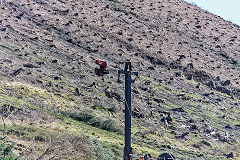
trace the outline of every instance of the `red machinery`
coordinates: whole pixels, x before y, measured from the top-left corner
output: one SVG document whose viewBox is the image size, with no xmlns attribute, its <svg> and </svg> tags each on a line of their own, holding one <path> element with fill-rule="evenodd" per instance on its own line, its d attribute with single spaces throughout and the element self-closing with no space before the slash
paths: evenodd
<svg viewBox="0 0 240 160">
<path fill-rule="evenodd" d="M 109 74 L 109 71 L 105 68 L 107 68 L 107 61 L 105 60 L 96 60 L 95 63 L 101 67 L 99 68 L 95 68 L 95 72 L 97 76 L 102 76 L 103 81 L 104 80 L 103 77 L 105 75 Z"/>
</svg>

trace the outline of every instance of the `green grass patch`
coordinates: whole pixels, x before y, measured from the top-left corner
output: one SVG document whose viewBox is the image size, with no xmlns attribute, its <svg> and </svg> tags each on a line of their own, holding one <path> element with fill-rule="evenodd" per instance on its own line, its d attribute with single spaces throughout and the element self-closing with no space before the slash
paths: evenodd
<svg viewBox="0 0 240 160">
<path fill-rule="evenodd" d="M 26 126 L 18 125 L 9 125 L 11 126 L 7 126 L 6 131 L 7 135 L 14 135 L 20 138 L 20 139 L 33 140 L 37 141 L 46 142 L 50 141 L 50 139 L 55 137 L 59 134 L 54 132 L 53 132 L 46 129 L 42 129 L 42 128 Z M 3 125 L 0 125 L 0 130 L 3 131 Z"/>
<path fill-rule="evenodd" d="M 0 106 L 4 105 L 5 104 L 9 104 L 14 105 L 15 108 L 21 108 L 25 106 L 26 106 L 30 105 L 25 101 L 21 99 L 14 97 L 4 94 L 0 94 Z"/>
</svg>

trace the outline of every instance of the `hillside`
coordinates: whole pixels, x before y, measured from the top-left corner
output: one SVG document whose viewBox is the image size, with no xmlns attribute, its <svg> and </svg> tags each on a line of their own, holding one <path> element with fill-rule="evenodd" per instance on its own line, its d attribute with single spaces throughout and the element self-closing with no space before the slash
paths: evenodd
<svg viewBox="0 0 240 160">
<path fill-rule="evenodd" d="M 0 13 L 0 96 L 1 116 L 2 120 L 0 124 L 2 136 L 7 135 L 7 143 L 16 142 L 14 152 L 20 157 L 30 159 L 122 159 L 124 143 L 124 84 L 117 82 L 117 71 L 124 68 L 124 61 L 131 60 L 134 69 L 140 73 L 133 85 L 132 105 L 133 109 L 133 123 L 132 134 L 134 154 L 143 155 L 150 152 L 155 157 L 161 153 L 166 152 L 172 153 L 177 159 L 224 159 L 231 158 L 240 159 L 240 115 L 240 27 L 219 17 L 181 0 L 128 0 L 85 0 L 81 1 L 53 0 L 5 0 L 1 2 Z M 108 61 L 110 74 L 104 77 L 104 81 L 94 73 L 96 59 L 104 59 Z M 167 126 L 160 120 L 170 112 L 172 121 Z M 4 130 L 4 121 L 6 125 Z"/>
</svg>

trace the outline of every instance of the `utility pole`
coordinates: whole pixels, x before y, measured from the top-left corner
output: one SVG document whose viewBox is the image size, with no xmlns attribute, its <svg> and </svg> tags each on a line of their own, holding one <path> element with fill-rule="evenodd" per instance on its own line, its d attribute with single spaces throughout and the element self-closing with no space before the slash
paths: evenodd
<svg viewBox="0 0 240 160">
<path fill-rule="evenodd" d="M 131 141 L 131 115 L 132 111 L 131 106 L 131 84 L 135 82 L 133 81 L 131 75 L 133 74 L 137 76 L 138 76 L 138 72 L 132 71 L 132 66 L 130 61 L 128 61 L 125 63 L 125 67 L 124 70 L 118 70 L 118 81 L 120 81 L 119 78 L 120 78 L 120 74 L 124 74 L 125 76 L 125 140 L 124 155 L 123 159 L 125 160 L 129 160 L 129 154 L 132 154 Z"/>
</svg>

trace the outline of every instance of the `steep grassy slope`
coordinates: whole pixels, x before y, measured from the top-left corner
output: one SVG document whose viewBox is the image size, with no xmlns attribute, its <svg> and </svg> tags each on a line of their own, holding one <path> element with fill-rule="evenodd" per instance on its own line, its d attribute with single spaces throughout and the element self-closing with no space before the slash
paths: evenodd
<svg viewBox="0 0 240 160">
<path fill-rule="evenodd" d="M 138 154 L 150 153 L 155 156 L 166 151 L 172 153 L 179 159 L 222 159 L 232 157 L 236 159 L 240 157 L 239 133 L 240 121 L 239 117 L 240 95 L 240 57 L 239 53 L 240 41 L 239 27 L 225 21 L 221 18 L 206 12 L 181 0 L 148 0 L 134 1 L 112 0 L 88 0 L 82 1 L 50 0 L 46 1 L 36 0 L 28 0 L 12 1 L 8 0 L 1 4 L 0 13 L 0 105 L 2 109 L 1 116 L 6 118 L 7 129 L 1 124 L 2 133 L 8 135 L 8 141 L 16 142 L 15 152 L 21 157 L 32 159 L 121 159 L 124 142 L 123 129 L 124 84 L 117 82 L 117 70 L 123 68 L 125 60 L 131 60 L 135 70 L 139 71 L 140 75 L 133 85 L 133 153 Z M 100 77 L 96 77 L 94 73 L 94 59 L 108 59 L 110 73 L 103 82 Z M 172 122 L 167 126 L 160 120 L 170 111 Z M 12 113 L 8 118 L 9 108 Z"/>
</svg>

